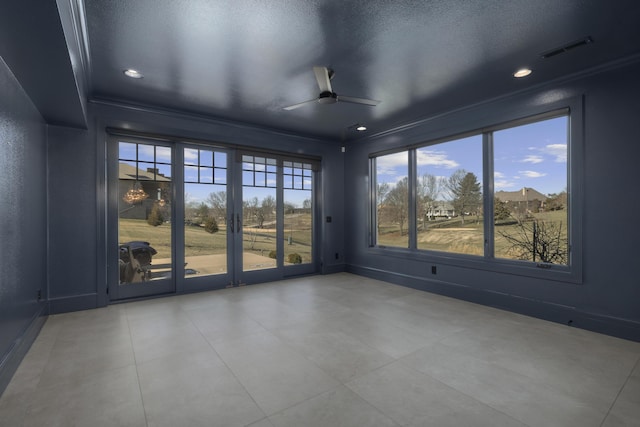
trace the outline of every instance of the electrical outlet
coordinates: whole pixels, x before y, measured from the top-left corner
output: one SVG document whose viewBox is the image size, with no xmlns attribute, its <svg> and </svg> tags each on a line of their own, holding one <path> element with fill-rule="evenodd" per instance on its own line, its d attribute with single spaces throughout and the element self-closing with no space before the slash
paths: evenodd
<svg viewBox="0 0 640 427">
<path fill-rule="evenodd" d="M 435 275 L 436 273 L 437 275 L 437 268 L 436 266 L 432 266 L 431 269 L 431 273 Z"/>
<path fill-rule="evenodd" d="M 335 259 L 338 260 L 339 258 L 339 253 L 336 252 L 335 255 Z"/>
</svg>

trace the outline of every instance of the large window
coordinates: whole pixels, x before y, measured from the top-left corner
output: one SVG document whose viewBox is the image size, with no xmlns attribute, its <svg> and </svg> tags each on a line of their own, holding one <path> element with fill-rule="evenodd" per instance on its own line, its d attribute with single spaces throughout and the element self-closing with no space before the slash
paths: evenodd
<svg viewBox="0 0 640 427">
<path fill-rule="evenodd" d="M 382 246 L 402 247 L 407 248 L 409 243 L 408 233 L 409 219 L 409 197 L 408 174 L 408 151 L 378 157 L 376 161 L 376 196 L 377 202 L 376 206 L 377 216 L 377 243 Z"/>
<path fill-rule="evenodd" d="M 372 246 L 402 248 L 418 253 L 425 251 L 481 257 L 485 259 L 546 268 L 563 268 L 571 265 L 571 238 L 569 145 L 570 123 L 568 111 L 564 110 L 490 128 L 463 138 L 436 142 L 371 157 L 373 213 Z"/>
<path fill-rule="evenodd" d="M 560 117 L 493 132 L 494 164 L 494 186 L 495 190 L 494 211 L 495 222 L 494 235 L 496 257 L 568 265 L 567 145 L 568 116 Z"/>
<path fill-rule="evenodd" d="M 417 180 L 416 185 L 417 223 L 417 248 L 467 254 L 483 255 L 484 237 L 482 191 L 482 137 L 479 135 L 416 149 Z"/>
</svg>

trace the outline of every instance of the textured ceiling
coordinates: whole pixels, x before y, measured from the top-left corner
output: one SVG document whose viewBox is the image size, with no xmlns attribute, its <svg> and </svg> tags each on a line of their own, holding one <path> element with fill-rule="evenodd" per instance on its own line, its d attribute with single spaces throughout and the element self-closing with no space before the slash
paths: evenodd
<svg viewBox="0 0 640 427">
<path fill-rule="evenodd" d="M 418 1 L 314 0 L 84 0 L 90 59 L 89 97 L 172 109 L 334 140 L 360 138 L 348 126 L 364 122 L 374 134 L 424 117 L 517 90 L 640 52 L 640 1 L 577 0 L 422 0 Z M 333 90 L 339 94 L 381 100 L 377 107 L 341 103 L 326 105 L 313 103 L 289 112 L 282 107 L 314 98 L 319 93 L 312 66 L 327 66 L 334 69 Z M 540 54 L 589 35 L 595 42 L 549 59 L 542 59 Z M 514 79 L 511 74 L 522 66 L 530 66 L 535 72 L 526 79 Z M 121 71 L 132 67 L 145 74 L 142 80 L 127 79 Z"/>
</svg>

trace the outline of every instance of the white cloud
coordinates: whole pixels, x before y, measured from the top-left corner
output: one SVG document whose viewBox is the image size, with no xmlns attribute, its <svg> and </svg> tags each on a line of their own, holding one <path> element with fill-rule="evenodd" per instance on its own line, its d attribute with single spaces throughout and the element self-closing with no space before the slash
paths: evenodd
<svg viewBox="0 0 640 427">
<path fill-rule="evenodd" d="M 567 144 L 550 144 L 545 146 L 543 150 L 545 153 L 554 157 L 556 162 L 563 163 L 567 161 Z"/>
<path fill-rule="evenodd" d="M 528 178 L 538 178 L 546 176 L 548 174 L 535 171 L 520 171 L 518 172 Z"/>
<path fill-rule="evenodd" d="M 508 180 L 495 180 L 494 183 L 494 188 L 497 190 L 511 188 L 515 187 L 515 183 Z"/>
<path fill-rule="evenodd" d="M 536 164 L 540 163 L 544 161 L 542 157 L 543 156 L 535 155 L 529 155 L 525 157 L 526 158 L 520 161 L 524 163 L 529 163 Z"/>
<path fill-rule="evenodd" d="M 452 169 L 458 167 L 459 163 L 454 160 L 447 158 L 447 153 L 441 151 L 417 150 L 417 166 L 436 166 L 443 167 L 448 169 Z"/>
<path fill-rule="evenodd" d="M 184 159 L 186 160 L 197 161 L 198 157 L 198 150 L 194 149 L 185 149 L 184 152 Z"/>
<path fill-rule="evenodd" d="M 504 178 L 505 176 L 502 172 L 494 171 L 494 178 Z"/>
<path fill-rule="evenodd" d="M 401 152 L 383 156 L 377 157 L 376 162 L 377 173 L 385 175 L 397 175 L 397 174 L 402 166 L 406 172 L 408 165 L 408 156 L 407 152 Z"/>
</svg>

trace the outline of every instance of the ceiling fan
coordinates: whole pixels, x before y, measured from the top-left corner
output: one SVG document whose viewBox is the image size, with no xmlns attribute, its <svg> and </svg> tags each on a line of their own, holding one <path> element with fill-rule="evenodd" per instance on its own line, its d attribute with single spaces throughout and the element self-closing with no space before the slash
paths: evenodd
<svg viewBox="0 0 640 427">
<path fill-rule="evenodd" d="M 315 102 L 322 104 L 333 104 L 339 102 L 343 102 L 366 105 L 375 106 L 380 103 L 380 101 L 348 96 L 338 96 L 332 89 L 330 80 L 334 77 L 334 71 L 326 67 L 313 66 L 313 68 L 318 85 L 320 89 L 320 93 L 318 97 L 304 102 L 285 107 L 284 110 L 293 110 L 308 104 Z"/>
</svg>

